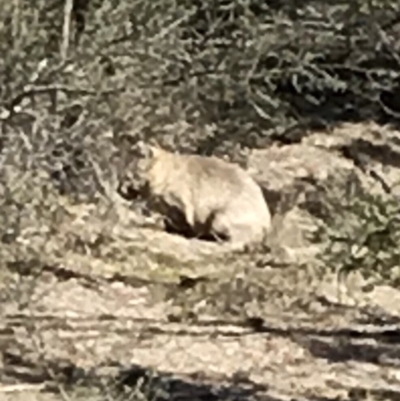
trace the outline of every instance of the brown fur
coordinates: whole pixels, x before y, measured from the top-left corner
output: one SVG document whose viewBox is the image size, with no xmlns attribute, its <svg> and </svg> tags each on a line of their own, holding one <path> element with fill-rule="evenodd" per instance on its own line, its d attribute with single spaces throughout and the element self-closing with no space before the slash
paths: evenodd
<svg viewBox="0 0 400 401">
<path fill-rule="evenodd" d="M 141 159 L 137 166 L 139 175 L 143 178 L 147 189 L 147 196 L 152 207 L 165 216 L 170 228 L 187 236 L 206 237 L 212 237 L 222 240 L 228 240 L 233 243 L 247 244 L 262 241 L 271 225 L 271 215 L 260 188 L 256 182 L 242 169 L 237 165 L 229 163 L 217 158 L 194 155 L 182 155 L 172 153 L 155 146 L 146 145 L 141 142 L 140 147 Z"/>
</svg>

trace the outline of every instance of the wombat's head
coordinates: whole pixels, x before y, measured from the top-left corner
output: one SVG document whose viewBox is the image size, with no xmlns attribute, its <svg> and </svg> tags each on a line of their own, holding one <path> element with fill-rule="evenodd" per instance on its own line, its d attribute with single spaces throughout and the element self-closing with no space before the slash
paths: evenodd
<svg viewBox="0 0 400 401">
<path fill-rule="evenodd" d="M 136 164 L 135 168 L 139 174 L 145 173 L 158 158 L 162 156 L 166 152 L 161 148 L 160 148 L 158 144 L 154 142 L 152 143 L 146 143 L 143 141 L 138 141 L 132 148 L 132 156 L 135 160 L 135 164 Z"/>
<path fill-rule="evenodd" d="M 122 196 L 128 199 L 134 199 L 140 197 L 146 189 L 147 179 L 146 174 L 150 167 L 154 155 L 153 146 L 142 141 L 139 141 L 129 149 L 129 160 L 125 170 L 121 176 L 118 191 Z"/>
<path fill-rule="evenodd" d="M 156 157 L 157 157 L 158 154 L 162 152 L 162 149 L 155 143 L 146 143 L 143 141 L 138 141 L 132 148 L 132 152 L 139 160 L 142 159 L 150 160 Z"/>
<path fill-rule="evenodd" d="M 129 154 L 130 154 L 130 159 L 129 166 L 125 172 L 123 180 L 128 185 L 137 193 L 141 193 L 146 186 L 148 177 L 148 172 L 154 164 L 165 152 L 155 143 L 148 143 L 143 141 L 139 141 L 131 147 Z"/>
</svg>

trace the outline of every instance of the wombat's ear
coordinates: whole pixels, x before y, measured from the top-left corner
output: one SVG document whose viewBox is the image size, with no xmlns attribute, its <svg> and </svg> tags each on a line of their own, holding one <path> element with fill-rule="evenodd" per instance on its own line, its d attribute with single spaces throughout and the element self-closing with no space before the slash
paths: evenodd
<svg viewBox="0 0 400 401">
<path fill-rule="evenodd" d="M 157 156 L 162 150 L 159 146 L 158 144 L 153 141 L 151 141 L 155 143 L 145 143 L 144 141 L 140 140 L 134 147 L 136 152 L 139 157 L 146 158 L 152 158 Z"/>
<path fill-rule="evenodd" d="M 143 158 L 146 158 L 150 156 L 150 149 L 149 145 L 144 142 L 145 141 L 140 140 L 134 145 L 133 145 L 132 149 L 136 156 Z"/>
<path fill-rule="evenodd" d="M 156 157 L 163 153 L 163 149 L 162 148 L 159 144 L 157 140 L 155 138 L 151 138 L 149 141 L 149 143 L 147 145 L 149 153 L 149 156 L 154 158 L 155 157 Z"/>
</svg>

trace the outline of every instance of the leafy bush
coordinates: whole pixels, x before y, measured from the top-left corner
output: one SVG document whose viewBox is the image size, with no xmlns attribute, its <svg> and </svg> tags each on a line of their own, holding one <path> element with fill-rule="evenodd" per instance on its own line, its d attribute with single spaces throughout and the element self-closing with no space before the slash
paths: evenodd
<svg viewBox="0 0 400 401">
<path fill-rule="evenodd" d="M 323 263 L 341 276 L 345 276 L 353 272 L 360 272 L 366 278 L 371 279 L 375 282 L 386 282 L 397 286 L 400 285 L 400 207 L 398 199 L 387 194 L 369 193 L 362 189 L 357 182 L 353 181 L 345 191 L 337 191 L 335 196 L 328 196 L 329 212 L 313 234 L 313 240 L 325 244 L 318 257 Z"/>
</svg>

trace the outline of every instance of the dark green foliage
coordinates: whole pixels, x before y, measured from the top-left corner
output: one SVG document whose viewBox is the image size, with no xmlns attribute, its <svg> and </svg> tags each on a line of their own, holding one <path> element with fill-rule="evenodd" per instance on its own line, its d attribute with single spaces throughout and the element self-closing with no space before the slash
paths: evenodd
<svg viewBox="0 0 400 401">
<path fill-rule="evenodd" d="M 169 0 L 153 2 L 138 0 L 123 3 L 110 0 L 84 2 L 75 0 L 72 17 L 71 44 L 68 63 L 60 64 L 59 51 L 62 30 L 64 1 L 43 2 L 38 0 L 34 2 L 24 1 L 16 24 L 12 5 L 4 1 L 0 7 L 5 23 L 0 29 L 2 38 L 1 86 L 0 101 L 3 107 L 14 105 L 23 88 L 31 81 L 32 75 L 40 75 L 34 82 L 47 85 L 65 83 L 98 91 L 107 88 L 141 89 L 145 99 L 151 101 L 152 113 L 161 100 L 170 101 L 170 110 L 161 112 L 167 119 L 179 116 L 196 125 L 215 124 L 219 133 L 207 138 L 196 138 L 197 147 L 217 146 L 231 139 L 254 146 L 272 137 L 285 141 L 296 141 L 307 126 L 330 124 L 342 121 L 369 119 L 392 119 L 400 108 L 396 102 L 400 71 L 398 58 L 400 11 L 396 1 L 355 1 L 351 2 L 231 0 L 196 1 L 190 2 Z M 121 100 L 120 93 L 111 95 L 103 107 L 96 98 L 88 100 L 84 93 L 73 92 L 68 94 L 68 101 L 95 102 L 95 106 L 84 105 L 102 117 L 116 114 L 112 107 Z M 38 64 L 45 56 L 50 64 L 38 74 Z"/>
<path fill-rule="evenodd" d="M 365 191 L 354 181 L 350 182 L 345 192 L 336 191 L 336 196 L 328 196 L 325 200 L 328 205 L 324 220 L 314 233 L 313 240 L 325 244 L 319 256 L 324 265 L 329 267 L 341 275 L 345 276 L 353 272 L 358 271 L 362 273 L 364 277 L 391 283 L 393 285 L 400 285 L 400 208 L 399 201 L 395 196 L 389 195 L 372 194 Z"/>
</svg>

